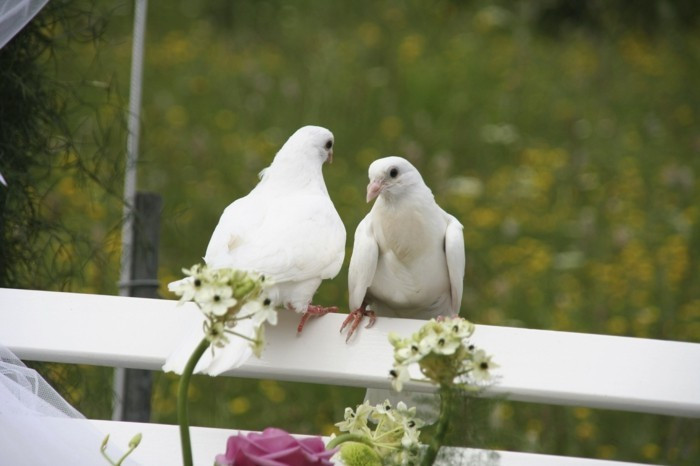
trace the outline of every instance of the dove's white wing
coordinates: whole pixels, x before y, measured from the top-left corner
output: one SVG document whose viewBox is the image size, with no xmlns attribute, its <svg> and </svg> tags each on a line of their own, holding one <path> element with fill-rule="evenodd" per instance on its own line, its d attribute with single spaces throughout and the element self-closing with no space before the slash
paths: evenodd
<svg viewBox="0 0 700 466">
<path fill-rule="evenodd" d="M 445 236 L 445 250 L 451 293 L 451 308 L 454 313 L 458 314 L 460 309 L 463 291 L 463 283 L 466 259 L 465 254 L 463 231 L 463 227 L 459 221 L 451 215 L 447 214 L 448 218 L 448 223 Z"/>
<path fill-rule="evenodd" d="M 260 203 L 255 200 L 260 197 L 260 192 L 254 189 L 250 194 L 231 203 L 223 212 L 209 242 L 204 259 L 208 266 L 213 268 L 234 267 L 230 264 L 231 258 L 230 251 L 246 237 L 246 232 L 257 228 L 265 218 L 265 210 L 258 207 Z"/>
<path fill-rule="evenodd" d="M 250 195 L 231 204 L 224 212 L 210 242 L 205 258 L 207 264 L 213 267 L 231 267 L 257 271 L 270 276 L 277 282 L 306 280 L 312 278 L 333 278 L 338 272 L 343 262 L 345 239 L 345 229 L 329 198 L 325 196 L 300 192 L 285 196 Z"/>
<path fill-rule="evenodd" d="M 373 234 L 370 214 L 363 219 L 358 226 L 355 233 L 354 245 L 349 267 L 349 305 L 351 311 L 357 309 L 361 306 L 366 294 L 367 290 L 373 281 L 377 266 L 378 256 L 378 246 Z"/>
</svg>

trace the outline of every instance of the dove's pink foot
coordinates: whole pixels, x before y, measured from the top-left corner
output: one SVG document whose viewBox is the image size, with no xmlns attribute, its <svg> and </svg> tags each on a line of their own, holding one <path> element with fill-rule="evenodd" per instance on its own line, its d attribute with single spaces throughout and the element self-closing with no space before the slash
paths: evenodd
<svg viewBox="0 0 700 466">
<path fill-rule="evenodd" d="M 324 307 L 310 304 L 307 309 L 302 316 L 296 332 L 301 333 L 304 326 L 309 319 L 313 317 L 319 317 L 331 312 L 337 312 L 339 308 L 332 306 L 334 307 Z"/>
<path fill-rule="evenodd" d="M 363 303 L 361 307 L 349 313 L 348 316 L 343 323 L 340 330 L 341 333 L 348 324 L 352 323 L 350 327 L 345 341 L 348 342 L 349 340 L 356 330 L 365 316 L 369 316 L 369 321 L 365 328 L 370 328 L 376 323 L 376 316 L 375 312 L 366 308 L 368 304 Z"/>
</svg>

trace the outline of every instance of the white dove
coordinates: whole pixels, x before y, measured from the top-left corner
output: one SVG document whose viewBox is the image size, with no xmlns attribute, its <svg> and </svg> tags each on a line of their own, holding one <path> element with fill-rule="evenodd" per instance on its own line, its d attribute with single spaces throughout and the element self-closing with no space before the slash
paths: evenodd
<svg viewBox="0 0 700 466">
<path fill-rule="evenodd" d="M 266 296 L 275 307 L 284 307 L 304 314 L 298 328 L 299 333 L 310 316 L 325 314 L 338 309 L 312 305 L 311 301 L 322 280 L 335 277 L 343 264 L 346 236 L 345 228 L 329 196 L 322 172 L 322 165 L 327 161 L 332 163 L 334 136 L 328 129 L 316 126 L 305 126 L 296 131 L 279 150 L 270 166 L 261 172 L 261 180 L 249 194 L 231 203 L 224 211 L 211 237 L 204 259 L 210 268 L 233 268 L 261 273 L 273 283 L 265 289 Z M 205 372 L 215 374 L 241 364 L 251 353 L 235 355 L 232 349 L 228 356 L 222 355 L 223 361 L 209 363 L 204 361 L 199 365 Z M 182 358 L 174 353 L 163 370 L 178 370 Z M 247 342 L 237 346 L 240 353 Z M 187 350 L 175 351 L 186 356 Z"/>
<path fill-rule="evenodd" d="M 357 227 L 349 269 L 349 304 L 352 311 L 341 327 L 341 332 L 351 322 L 346 341 L 351 337 L 365 315 L 370 317 L 369 328 L 375 323 L 375 314 L 388 316 L 425 319 L 458 314 L 461 304 L 465 263 L 465 250 L 461 223 L 437 204 L 432 193 L 415 167 L 404 158 L 393 156 L 376 160 L 369 167 L 369 184 L 367 188 L 367 203 L 377 198 L 371 210 Z"/>
</svg>

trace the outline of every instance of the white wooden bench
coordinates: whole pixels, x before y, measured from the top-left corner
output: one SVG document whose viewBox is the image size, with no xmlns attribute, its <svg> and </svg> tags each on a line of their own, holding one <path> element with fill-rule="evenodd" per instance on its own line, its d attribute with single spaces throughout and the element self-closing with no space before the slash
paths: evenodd
<svg viewBox="0 0 700 466">
<path fill-rule="evenodd" d="M 496 373 L 500 380 L 482 395 L 531 402 L 601 408 L 687 417 L 700 417 L 700 344 L 479 325 L 473 337 L 475 343 L 489 352 L 500 366 Z M 177 306 L 175 301 L 68 293 L 0 289 L 0 341 L 23 360 L 88 364 L 105 366 L 160 370 L 165 358 L 199 320 L 199 311 L 192 305 Z M 267 346 L 262 359 L 252 358 L 240 368 L 224 375 L 352 386 L 384 388 L 390 387 L 387 374 L 392 362 L 392 352 L 386 336 L 390 330 L 408 336 L 422 325 L 424 321 L 380 318 L 372 329 L 363 329 L 348 345 L 338 331 L 344 315 L 329 315 L 309 323 L 300 338 L 295 333 L 298 316 L 280 312 L 280 322 L 266 331 Z M 176 426 L 93 420 L 94 425 L 118 443 L 125 444 L 134 433 L 143 431 L 144 439 L 132 456 L 145 465 L 180 464 L 179 438 Z M 459 453 L 471 458 L 485 458 L 498 455 L 498 465 L 608 465 L 629 463 L 510 452 L 460 449 Z M 215 455 L 225 450 L 225 440 L 234 430 L 192 427 L 194 464 L 211 464 Z M 426 385 L 408 383 L 406 389 L 419 391 L 429 389 Z"/>
</svg>

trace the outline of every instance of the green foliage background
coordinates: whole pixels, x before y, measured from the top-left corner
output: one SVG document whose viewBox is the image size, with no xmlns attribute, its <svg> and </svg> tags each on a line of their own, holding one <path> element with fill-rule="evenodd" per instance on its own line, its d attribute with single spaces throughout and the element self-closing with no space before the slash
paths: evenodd
<svg viewBox="0 0 700 466">
<path fill-rule="evenodd" d="M 180 268 L 199 261 L 223 207 L 255 186 L 256 176 L 292 132 L 306 123 L 329 127 L 336 135 L 335 162 L 324 169 L 328 188 L 348 230 L 346 265 L 350 256 L 354 229 L 369 208 L 364 201 L 367 165 L 385 155 L 405 155 L 420 169 L 440 204 L 462 221 L 469 258 L 462 315 L 477 323 L 700 342 L 700 197 L 697 186 L 700 163 L 700 40 L 697 9 L 692 2 L 587 2 L 585 7 L 569 2 L 408 1 L 300 2 L 209 2 L 149 2 L 139 188 L 159 192 L 164 198 L 160 277 L 162 285 L 180 276 Z M 700 424 L 694 420 L 473 399 L 458 410 L 452 443 L 472 446 L 676 464 L 696 464 L 700 458 Z M 195 378 L 192 390 L 194 424 L 260 429 L 273 424 L 296 432 L 331 433 L 345 406 L 361 401 L 362 390 L 269 381 Z M 83 153 L 65 156 L 47 200 L 61 206 L 61 217 L 101 246 L 100 262 L 79 248 L 46 256 L 53 260 L 81 260 L 84 265 L 69 287 L 77 291 L 115 293 L 118 271 L 120 206 L 117 197 L 98 195 L 118 177 L 123 140 L 105 142 L 112 149 L 95 170 L 99 183 L 82 183 L 68 170 Z M 82 95 L 103 97 L 92 112 L 76 112 L 69 120 L 78 128 L 110 128 L 121 136 L 124 107 L 109 99 L 128 95 L 132 11 L 129 4 L 98 12 L 109 17 L 103 38 L 56 52 L 59 78 L 83 87 Z M 63 388 L 79 408 L 90 415 L 108 417 L 102 392 L 86 388 L 100 371 L 86 367 L 86 376 Z M 153 421 L 175 422 L 175 378 L 159 374 L 153 394 Z M 346 266 L 337 278 L 322 285 L 317 302 L 347 306 Z"/>
</svg>

